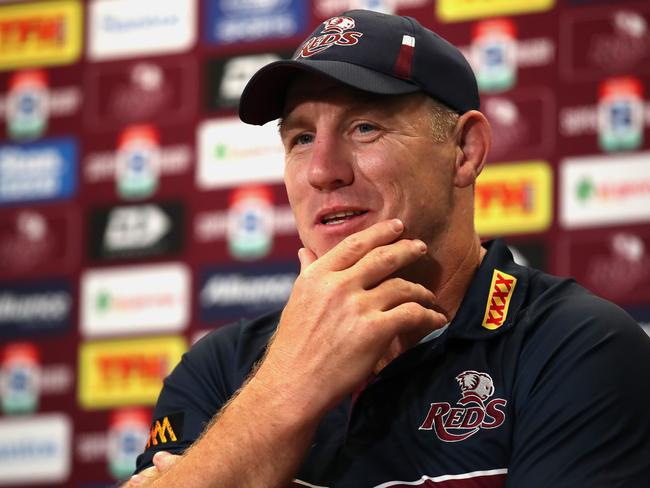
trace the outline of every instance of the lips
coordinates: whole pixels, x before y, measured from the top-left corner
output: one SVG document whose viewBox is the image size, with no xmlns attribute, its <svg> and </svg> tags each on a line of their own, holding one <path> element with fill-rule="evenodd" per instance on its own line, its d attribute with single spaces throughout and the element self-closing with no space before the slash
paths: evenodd
<svg viewBox="0 0 650 488">
<path fill-rule="evenodd" d="M 360 210 L 349 210 L 345 211 L 340 211 L 328 213 L 321 217 L 320 223 L 326 225 L 334 225 L 341 224 L 355 217 L 366 213 L 366 211 Z"/>
</svg>

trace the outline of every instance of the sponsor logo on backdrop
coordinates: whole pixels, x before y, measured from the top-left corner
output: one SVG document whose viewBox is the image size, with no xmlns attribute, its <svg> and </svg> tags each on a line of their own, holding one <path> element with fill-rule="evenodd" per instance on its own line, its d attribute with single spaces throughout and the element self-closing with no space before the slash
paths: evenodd
<svg viewBox="0 0 650 488">
<path fill-rule="evenodd" d="M 0 337 L 25 336 L 33 336 L 37 334 L 53 332 L 62 332 L 68 329 L 72 320 L 71 310 L 73 301 L 70 283 L 62 280 L 51 280 L 53 281 L 31 283 L 27 285 L 0 286 Z"/>
<path fill-rule="evenodd" d="M 533 90 L 518 90 L 505 96 L 483 96 L 482 101 L 482 109 L 490 121 L 492 128 L 493 137 L 489 157 L 491 161 L 502 161 L 513 158 L 536 156 L 552 148 L 555 135 L 555 99 L 551 91 L 541 88 L 537 88 Z"/>
<path fill-rule="evenodd" d="M 461 373 L 455 377 L 461 392 L 461 397 L 454 406 L 447 402 L 441 402 L 431 403 L 428 413 L 419 430 L 434 430 L 438 439 L 447 442 L 460 442 L 476 434 L 482 429 L 493 429 L 502 425 L 506 417 L 505 408 L 507 404 L 507 400 L 500 398 L 489 399 L 494 395 L 495 389 L 494 382 L 490 375 L 486 373 L 469 370 Z"/>
<path fill-rule="evenodd" d="M 252 317 L 279 307 L 283 306 L 288 298 L 299 271 L 297 263 L 270 263 L 263 266 L 257 265 L 253 267 L 215 267 L 204 270 L 201 275 L 201 287 L 199 297 L 200 317 L 203 322 L 208 323 L 215 321 L 231 320 L 243 317 Z"/>
<path fill-rule="evenodd" d="M 207 72 L 208 79 L 206 85 L 207 89 L 208 107 L 212 109 L 232 109 L 238 106 L 240 96 L 245 86 L 255 72 L 266 64 L 291 56 L 290 52 L 280 52 L 276 53 L 263 53 L 216 59 L 209 62 Z"/>
<path fill-rule="evenodd" d="M 444 22 L 453 22 L 500 15 L 510 15 L 546 11 L 551 9 L 555 4 L 555 0 L 438 0 L 436 3 L 436 13 L 439 19 Z"/>
<path fill-rule="evenodd" d="M 259 259 L 266 256 L 270 253 L 273 241 L 273 196 L 271 190 L 267 187 L 259 186 L 257 187 L 244 187 L 234 190 L 230 197 L 227 222 L 227 231 L 228 247 L 231 255 L 237 259 L 246 260 Z"/>
<path fill-rule="evenodd" d="M 86 159 L 83 166 L 85 181 L 90 184 L 113 180 L 116 184 L 116 191 L 120 197 L 129 200 L 143 199 L 152 196 L 157 191 L 161 177 L 181 174 L 187 171 L 192 161 L 192 148 L 186 144 L 169 145 L 161 143 L 159 132 L 156 128 L 150 125 L 137 125 L 127 127 L 118 135 L 117 150 L 113 152 L 98 152 L 90 154 Z"/>
<path fill-rule="evenodd" d="M 70 138 L 47 139 L 36 143 L 20 145 L 0 145 L 0 205 L 33 201 L 41 201 L 65 199 L 72 197 L 77 189 L 77 155 L 78 151 L 76 140 Z"/>
<path fill-rule="evenodd" d="M 78 256 L 77 245 L 74 235 L 78 231 L 79 225 L 76 211 L 72 209 L 48 209 L 46 213 L 28 208 L 0 217 L 0 267 L 5 278 L 9 278 L 37 272 L 41 275 L 52 272 L 57 274 L 69 271 L 76 256 Z"/>
<path fill-rule="evenodd" d="M 189 270 L 183 265 L 178 263 L 117 267 L 85 271 L 81 279 L 81 333 L 86 337 L 180 331 L 186 327 L 189 319 L 190 283 Z"/>
<path fill-rule="evenodd" d="M 596 227 L 604 225 L 620 225 L 628 223 L 641 223 L 650 221 L 650 152 L 636 153 L 568 158 L 561 162 L 560 171 L 560 222 L 565 228 Z"/>
<path fill-rule="evenodd" d="M 598 138 L 600 147 L 605 151 L 630 150 L 639 148 L 643 142 L 644 116 L 643 86 L 640 79 L 632 77 L 619 77 L 604 80 L 600 84 L 598 110 Z"/>
<path fill-rule="evenodd" d="M 314 10 L 317 17 L 329 18 L 342 12 L 355 9 L 360 9 L 371 10 L 384 13 L 395 14 L 400 9 L 406 9 L 424 7 L 429 4 L 429 0 L 314 0 Z"/>
<path fill-rule="evenodd" d="M 279 183 L 283 182 L 284 164 L 284 149 L 277 132 L 277 124 L 270 122 L 261 127 L 245 124 L 235 117 L 204 121 L 198 128 L 198 142 L 199 152 L 197 170 L 197 185 L 203 189 L 211 189 L 231 187 L 252 183 Z"/>
<path fill-rule="evenodd" d="M 196 64 L 190 59 L 181 59 L 158 61 L 151 60 L 134 62 L 129 64 L 109 65 L 97 64 L 89 67 L 85 85 L 87 96 L 85 107 L 85 121 L 94 128 L 100 129 L 121 127 L 153 120 L 180 122 L 189 118 L 195 110 L 197 81 Z"/>
<path fill-rule="evenodd" d="M 154 405 L 162 386 L 162 381 L 176 365 L 187 348 L 185 339 L 179 336 L 162 337 L 158 336 L 139 339 L 93 342 L 84 343 L 80 347 L 79 366 L 78 399 L 83 408 L 92 409 L 138 405 Z"/>
<path fill-rule="evenodd" d="M 128 0 L 92 0 L 89 7 L 88 55 L 90 60 L 97 61 L 158 54 L 171 54 L 185 51 L 193 46 L 196 38 L 196 0 L 179 1 L 141 0 L 135 3 Z"/>
<path fill-rule="evenodd" d="M 562 273 L 574 277 L 582 284 L 599 295 L 616 302 L 639 303 L 650 301 L 650 233 L 645 229 L 639 232 L 625 231 L 604 234 L 597 239 L 592 239 L 569 236 L 565 237 L 562 243 Z"/>
<path fill-rule="evenodd" d="M 35 345 L 26 342 L 9 344 L 2 349 L 2 361 L 0 365 L 0 396 L 3 414 L 34 413 L 38 408 L 40 392 L 40 380 L 41 372 L 39 352 Z"/>
<path fill-rule="evenodd" d="M 217 44 L 225 44 L 238 42 L 259 41 L 271 39 L 292 37 L 304 31 L 308 22 L 308 4 L 302 0 L 212 0 L 206 3 L 207 12 L 205 18 L 205 35 L 207 42 Z"/>
<path fill-rule="evenodd" d="M 45 483 L 63 486 L 69 477 L 71 468 L 71 447 L 72 425 L 69 418 L 62 414 L 49 414 L 43 415 L 0 419 L 0 485 L 38 484 Z"/>
<path fill-rule="evenodd" d="M 184 207 L 179 203 L 155 203 L 95 209 L 90 213 L 89 220 L 90 229 L 89 252 L 92 259 L 110 260 L 162 256 L 180 252 L 183 244 Z"/>
<path fill-rule="evenodd" d="M 619 73 L 648 73 L 650 69 L 650 7 L 639 6 L 620 8 L 611 8 L 594 11 L 569 10 L 561 16 L 560 32 L 563 49 L 559 53 L 560 71 L 564 79 L 572 81 L 597 81 L 605 75 Z"/>
<path fill-rule="evenodd" d="M 132 475 L 136 466 L 136 458 L 143 450 L 149 436 L 149 427 L 150 411 L 140 408 L 131 408 L 114 411 L 110 416 L 109 423 L 107 452 L 109 471 L 115 479 L 125 479 Z"/>
<path fill-rule="evenodd" d="M 52 65 L 60 65 L 72 63 L 78 59 L 81 50 L 82 34 L 82 4 L 74 0 L 34 2 L 0 7 L 0 69 L 14 69 L 21 66 Z"/>
<path fill-rule="evenodd" d="M 81 106 L 82 98 L 82 93 L 80 88 L 76 86 L 52 86 L 46 70 L 23 70 L 13 73 L 9 79 L 7 93 L 0 96 L 0 118 L 5 119 L 8 137 L 23 142 L 41 137 L 47 130 L 50 119 L 74 116 Z"/>
<path fill-rule="evenodd" d="M 194 220 L 194 237 L 197 242 L 202 243 L 209 243 L 226 239 L 228 235 L 229 215 L 229 211 L 219 210 L 205 211 L 197 213 Z M 269 220 L 273 227 L 268 231 L 274 236 L 291 236 L 298 235 L 292 210 L 288 205 L 273 207 L 273 216 Z"/>
<path fill-rule="evenodd" d="M 476 190 L 475 216 L 477 232 L 482 236 L 515 233 L 540 232 L 546 230 L 550 226 L 552 215 L 552 172 L 550 166 L 544 161 L 527 162 L 492 165 L 485 168 L 477 181 Z"/>
</svg>

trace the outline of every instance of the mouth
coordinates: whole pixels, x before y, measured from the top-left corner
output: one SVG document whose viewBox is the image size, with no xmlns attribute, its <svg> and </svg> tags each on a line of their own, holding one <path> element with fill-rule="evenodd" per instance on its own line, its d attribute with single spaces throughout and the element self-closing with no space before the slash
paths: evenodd
<svg viewBox="0 0 650 488">
<path fill-rule="evenodd" d="M 350 210 L 348 211 L 340 211 L 328 213 L 321 217 L 320 222 L 321 224 L 331 226 L 336 225 L 340 225 L 354 218 L 367 213 L 367 211 L 363 210 Z"/>
</svg>

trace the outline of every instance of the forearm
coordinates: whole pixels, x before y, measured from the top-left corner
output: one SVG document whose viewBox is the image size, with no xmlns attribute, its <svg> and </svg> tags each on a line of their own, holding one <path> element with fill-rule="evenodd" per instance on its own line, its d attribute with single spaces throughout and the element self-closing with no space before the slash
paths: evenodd
<svg viewBox="0 0 650 488">
<path fill-rule="evenodd" d="M 321 416 L 318 412 L 298 403 L 294 397 L 253 377 L 232 401 L 228 404 L 200 438 L 173 467 L 150 485 L 154 487 L 191 487 L 195 488 L 212 487 L 285 487 L 294 476 L 309 446 Z"/>
</svg>

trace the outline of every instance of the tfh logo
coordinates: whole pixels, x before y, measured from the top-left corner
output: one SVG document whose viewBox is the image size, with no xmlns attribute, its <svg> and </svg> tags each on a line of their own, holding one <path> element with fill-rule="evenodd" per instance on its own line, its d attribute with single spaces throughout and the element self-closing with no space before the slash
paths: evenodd
<svg viewBox="0 0 650 488">
<path fill-rule="evenodd" d="M 464 371 L 455 378 L 459 385 L 462 395 L 456 406 L 452 407 L 448 402 L 442 402 L 432 403 L 426 417 L 419 430 L 434 430 L 438 438 L 445 442 L 455 442 L 462 441 L 477 433 L 481 429 L 493 429 L 502 425 L 505 420 L 505 407 L 507 403 L 506 399 L 497 398 L 487 401 L 494 393 L 494 386 L 492 378 L 486 373 L 471 371 Z"/>
<path fill-rule="evenodd" d="M 306 41 L 297 57 L 301 57 L 305 58 L 321 52 L 334 45 L 343 46 L 351 46 L 357 44 L 363 33 L 349 30 L 355 27 L 355 23 L 354 19 L 347 17 L 333 17 L 323 23 L 324 27 L 321 31 L 321 35 L 312 38 Z"/>
</svg>

